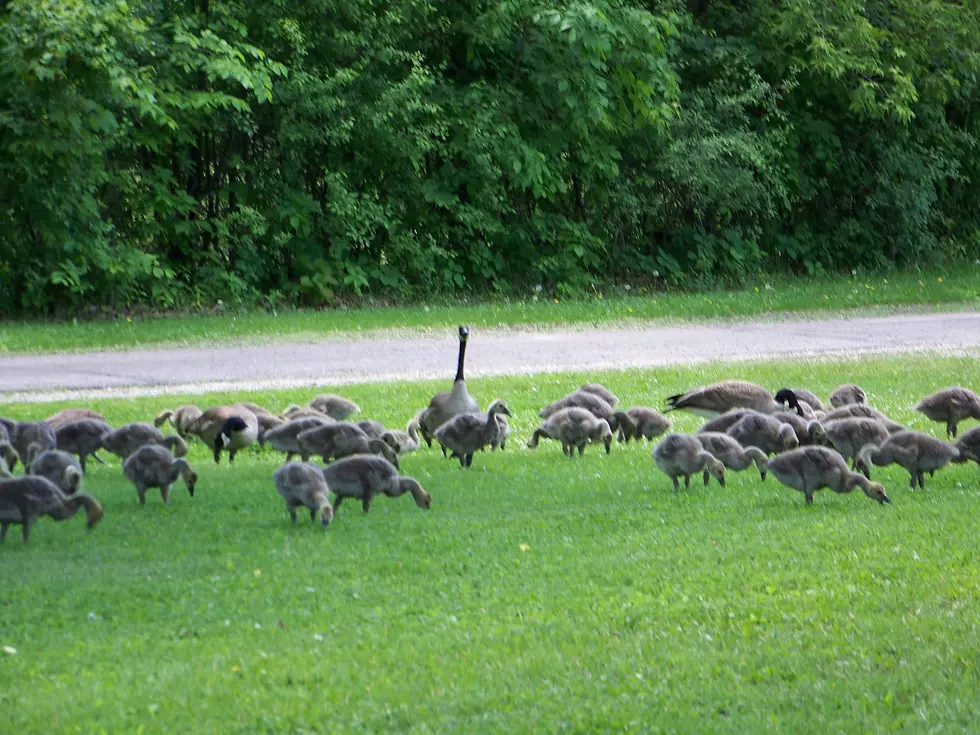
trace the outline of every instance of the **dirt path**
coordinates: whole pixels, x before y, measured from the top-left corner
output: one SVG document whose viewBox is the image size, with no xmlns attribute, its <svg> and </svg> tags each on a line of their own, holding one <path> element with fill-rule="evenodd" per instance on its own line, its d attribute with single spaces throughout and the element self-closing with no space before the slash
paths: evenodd
<svg viewBox="0 0 980 735">
<path fill-rule="evenodd" d="M 445 337 L 341 339 L 310 343 L 220 347 L 207 349 L 170 349 L 0 358 L 0 403 L 197 392 L 216 390 L 283 388 L 395 379 L 453 378 L 457 346 L 454 333 L 449 329 Z M 614 369 L 723 360 L 744 360 L 794 356 L 818 356 L 927 349 L 954 352 L 980 347 L 980 312 L 960 312 L 818 320 L 791 318 L 775 321 L 542 332 L 511 330 L 473 330 L 467 354 L 467 377 L 559 371 Z"/>
</svg>

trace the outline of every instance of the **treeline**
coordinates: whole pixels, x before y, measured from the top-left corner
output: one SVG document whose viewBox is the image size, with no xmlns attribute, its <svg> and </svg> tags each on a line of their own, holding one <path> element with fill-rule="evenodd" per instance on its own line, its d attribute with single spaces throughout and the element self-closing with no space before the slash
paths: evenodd
<svg viewBox="0 0 980 735">
<path fill-rule="evenodd" d="M 216 303 L 319 304 L 370 293 L 398 299 L 476 290 L 509 294 L 540 285 L 559 295 L 619 281 L 636 283 L 701 282 L 779 268 L 805 272 L 974 257 L 980 235 L 980 76 L 980 5 L 932 0 L 814 0 L 542 2 L 455 0 L 8 0 L 0 5 L 0 313 L 140 306 L 183 308 Z"/>
</svg>

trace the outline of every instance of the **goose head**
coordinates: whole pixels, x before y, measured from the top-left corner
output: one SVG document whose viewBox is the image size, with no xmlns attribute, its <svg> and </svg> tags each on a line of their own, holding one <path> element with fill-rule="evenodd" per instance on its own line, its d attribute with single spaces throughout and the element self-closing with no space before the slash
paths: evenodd
<svg viewBox="0 0 980 735">
<path fill-rule="evenodd" d="M 787 388 L 783 388 L 775 394 L 775 402 L 781 405 L 787 405 L 792 408 L 795 408 L 799 416 L 804 416 L 804 413 L 799 403 L 799 401 L 795 393 L 791 390 Z"/>
</svg>

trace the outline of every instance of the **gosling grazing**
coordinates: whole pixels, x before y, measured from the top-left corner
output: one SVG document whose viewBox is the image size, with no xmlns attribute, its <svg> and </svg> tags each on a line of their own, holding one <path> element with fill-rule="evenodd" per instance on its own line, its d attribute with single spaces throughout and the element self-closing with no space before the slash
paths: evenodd
<svg viewBox="0 0 980 735">
<path fill-rule="evenodd" d="M 980 419 L 980 397 L 974 391 L 959 387 L 951 387 L 939 391 L 922 399 L 914 408 L 933 421 L 946 423 L 947 436 L 956 438 L 958 423 L 967 418 Z"/>
<path fill-rule="evenodd" d="M 704 448 L 696 435 L 676 434 L 669 435 L 653 449 L 652 456 L 657 467 L 671 478 L 675 490 L 679 489 L 678 477 L 683 476 L 685 480 L 685 488 L 689 487 L 691 475 L 706 472 L 705 479 L 706 485 L 709 475 L 714 475 L 723 488 L 725 485 L 725 465 Z"/>
<path fill-rule="evenodd" d="M 348 423 L 335 423 L 318 426 L 298 434 L 297 441 L 303 461 L 307 461 L 312 454 L 320 455 L 326 463 L 333 459 L 363 453 L 380 454 L 398 468 L 398 456 L 391 447 L 381 439 L 374 439 L 364 432 L 359 426 Z"/>
<path fill-rule="evenodd" d="M 441 446 L 450 451 L 454 457 L 458 458 L 462 468 L 470 467 L 475 452 L 499 440 L 500 426 L 497 420 L 497 414 L 511 415 L 505 400 L 499 399 L 490 404 L 487 413 L 464 413 L 456 415 L 437 429 L 434 436 Z"/>
<path fill-rule="evenodd" d="M 318 467 L 304 463 L 288 463 L 277 469 L 272 475 L 277 490 L 285 502 L 292 522 L 296 523 L 296 508 L 302 506 L 309 509 L 311 521 L 315 522 L 319 515 L 321 527 L 326 528 L 333 518 L 334 510 L 329 500 L 328 485 Z"/>
<path fill-rule="evenodd" d="M 56 520 L 66 520 L 74 516 L 80 508 L 84 507 L 87 515 L 87 526 L 90 530 L 100 521 L 104 514 L 102 507 L 93 497 L 83 493 L 68 496 L 55 484 L 46 478 L 39 476 L 25 476 L 0 482 L 0 542 L 4 541 L 9 525 L 16 523 L 22 524 L 23 542 L 28 543 L 31 524 L 40 516 L 48 516 Z"/>
<path fill-rule="evenodd" d="M 737 380 L 727 380 L 694 389 L 683 394 L 679 394 L 666 398 L 668 407 L 665 411 L 682 410 L 710 419 L 720 415 L 734 408 L 746 408 L 765 414 L 771 414 L 783 409 L 786 404 L 795 409 L 801 416 L 806 414 L 794 392 L 783 387 L 774 397 L 766 388 L 753 383 Z"/>
<path fill-rule="evenodd" d="M 598 418 L 586 409 L 572 406 L 560 410 L 552 414 L 536 429 L 528 443 L 528 448 L 537 448 L 540 438 L 548 438 L 560 441 L 563 453 L 570 458 L 574 457 L 574 452 L 577 447 L 581 456 L 587 443 L 605 444 L 606 454 L 610 453 L 613 433 L 608 421 Z"/>
<path fill-rule="evenodd" d="M 744 447 L 728 434 L 719 432 L 700 432 L 695 435 L 705 450 L 724 464 L 727 469 L 739 471 L 745 470 L 754 463 L 759 471 L 762 480 L 766 479 L 768 468 L 768 456 L 761 450 L 755 446 Z M 708 472 L 705 468 L 704 483 L 708 482 Z"/>
<path fill-rule="evenodd" d="M 363 420 L 355 424 L 371 438 L 376 439 L 381 439 L 386 431 L 385 426 L 380 422 L 373 420 Z"/>
<path fill-rule="evenodd" d="M 56 446 L 58 450 L 78 455 L 81 469 L 86 473 L 86 461 L 89 455 L 93 455 L 102 445 L 102 437 L 113 431 L 112 427 L 104 421 L 96 419 L 77 419 L 77 420 L 62 424 L 55 430 Z"/>
<path fill-rule="evenodd" d="M 456 375 L 451 390 L 441 392 L 432 397 L 428 406 L 418 414 L 420 432 L 427 445 L 431 446 L 432 439 L 436 430 L 456 415 L 470 413 L 476 413 L 480 411 L 479 403 L 468 392 L 464 374 L 464 362 L 470 327 L 460 326 L 458 332 L 459 343 Z"/>
<path fill-rule="evenodd" d="M 227 450 L 229 454 L 229 462 L 233 462 L 238 451 L 255 443 L 258 437 L 258 420 L 253 412 L 241 405 L 219 406 L 210 408 L 188 426 L 186 432 L 198 436 L 212 450 L 215 463 L 219 463 L 221 450 Z"/>
<path fill-rule="evenodd" d="M 142 422 L 133 422 L 106 433 L 101 438 L 101 446 L 121 459 L 125 460 L 142 446 L 148 444 L 158 444 L 166 447 L 177 457 L 187 456 L 188 450 L 185 440 L 178 435 L 164 436 L 160 430 L 151 424 Z"/>
<path fill-rule="evenodd" d="M 732 426 L 746 416 L 751 414 L 756 415 L 763 415 L 756 411 L 749 409 L 730 409 L 724 413 L 708 421 L 699 428 L 697 432 L 725 432 Z"/>
<path fill-rule="evenodd" d="M 826 437 L 835 450 L 845 458 L 851 460 L 852 467 L 856 469 L 855 461 L 858 454 L 863 447 L 868 444 L 882 445 L 890 435 L 887 429 L 879 420 L 867 418 L 847 418 L 817 423 L 815 429 L 816 435 L 822 438 Z"/>
<path fill-rule="evenodd" d="M 57 440 L 54 430 L 44 421 L 32 422 L 15 422 L 5 419 L 0 421 L 8 431 L 9 440 L 23 463 L 28 458 L 30 445 L 37 443 L 42 450 L 55 449 L 57 445 Z"/>
<path fill-rule="evenodd" d="M 961 458 L 965 460 L 970 460 L 980 465 L 980 427 L 976 427 L 961 435 L 958 439 L 955 446 L 959 450 Z"/>
<path fill-rule="evenodd" d="M 886 494 L 884 486 L 850 470 L 844 458 L 833 449 L 817 446 L 807 446 L 781 454 L 769 461 L 769 471 L 780 483 L 804 493 L 806 505 L 812 505 L 814 492 L 827 487 L 837 493 L 848 493 L 858 486 L 870 498 L 880 503 L 892 503 Z"/>
<path fill-rule="evenodd" d="M 287 421 L 312 418 L 321 419 L 325 423 L 335 423 L 336 420 L 324 413 L 308 407 L 305 408 L 293 405 L 285 410 L 282 415 Z"/>
<path fill-rule="evenodd" d="M 881 445 L 867 444 L 858 453 L 855 466 L 869 476 L 871 463 L 882 467 L 896 462 L 910 473 L 910 488 L 915 489 L 916 485 L 924 489 L 924 472 L 932 473 L 952 462 L 965 461 L 957 447 L 947 442 L 916 431 L 904 431 L 890 435 Z"/>
<path fill-rule="evenodd" d="M 799 441 L 794 430 L 789 424 L 783 423 L 771 416 L 759 414 L 749 414 L 730 427 L 726 433 L 731 436 L 743 446 L 755 446 L 770 455 L 799 447 Z"/>
<path fill-rule="evenodd" d="M 354 402 L 341 396 L 332 394 L 324 394 L 314 397 L 309 404 L 310 408 L 320 412 L 338 421 L 344 420 L 353 414 L 361 411 L 360 407 Z"/>
<path fill-rule="evenodd" d="M 197 406 L 192 404 L 183 404 L 172 410 L 166 410 L 160 413 L 155 417 L 153 422 L 155 426 L 159 428 L 169 420 L 172 424 L 180 437 L 186 437 L 188 433 L 188 429 L 195 421 L 201 417 L 202 413 L 201 409 Z"/>
<path fill-rule="evenodd" d="M 633 420 L 626 411 L 616 411 L 610 404 L 597 394 L 580 390 L 567 395 L 539 411 L 539 415 L 546 419 L 563 409 L 574 407 L 582 408 L 591 412 L 595 417 L 606 421 L 614 432 L 635 433 L 636 429 Z"/>
<path fill-rule="evenodd" d="M 266 432 L 264 439 L 265 444 L 272 447 L 275 451 L 284 452 L 286 462 L 292 461 L 293 456 L 301 453 L 298 436 L 304 432 L 333 422 L 325 416 L 318 416 L 309 418 L 291 419 L 279 426 Z"/>
<path fill-rule="evenodd" d="M 815 433 L 815 429 L 819 424 L 818 420 L 805 418 L 795 412 L 789 411 L 783 411 L 772 414 L 772 418 L 791 426 L 798 439 L 799 445 L 806 445 L 818 443 L 819 438 Z"/>
<path fill-rule="evenodd" d="M 159 487 L 164 504 L 168 504 L 171 487 L 178 477 L 182 478 L 190 496 L 193 498 L 197 481 L 197 475 L 185 459 L 176 457 L 165 447 L 154 444 L 148 444 L 141 447 L 127 458 L 122 467 L 124 476 L 136 486 L 140 504 L 144 506 L 146 501 L 145 494 L 147 489 Z"/>
<path fill-rule="evenodd" d="M 618 440 L 628 442 L 633 438 L 651 440 L 667 432 L 671 427 L 671 422 L 653 408 L 639 406 L 628 409 L 626 413 L 632 423 L 622 423 L 619 427 Z"/>
<path fill-rule="evenodd" d="M 60 411 L 48 417 L 45 422 L 54 429 L 58 429 L 61 425 L 81 419 L 94 419 L 106 422 L 106 417 L 99 412 L 90 409 L 82 408 L 68 408 Z"/>
<path fill-rule="evenodd" d="M 409 492 L 418 507 L 426 510 L 431 508 L 431 497 L 413 477 L 400 477 L 396 468 L 384 458 L 373 455 L 356 455 L 336 461 L 320 470 L 328 486 L 334 493 L 334 512 L 336 513 L 345 498 L 361 499 L 363 511 L 367 513 L 374 497 L 381 494 L 391 497 L 397 497 Z"/>
<path fill-rule="evenodd" d="M 11 467 L 16 463 L 17 459 L 16 451 L 6 440 L 0 441 L 0 479 L 6 479 L 12 477 Z"/>
<path fill-rule="evenodd" d="M 584 385 L 579 388 L 579 392 L 585 392 L 595 394 L 607 402 L 614 409 L 618 402 L 618 397 L 600 383 L 590 383 Z"/>
<path fill-rule="evenodd" d="M 57 450 L 47 450 L 41 451 L 39 445 L 33 443 L 29 449 L 29 459 L 25 464 L 28 474 L 45 477 L 56 485 L 64 492 L 69 495 L 76 493 L 81 489 L 83 478 L 82 470 L 79 463 L 74 456 L 66 452 Z"/>
<path fill-rule="evenodd" d="M 906 427 L 894 421 L 882 413 L 865 404 L 847 404 L 829 413 L 821 420 L 825 422 L 847 418 L 869 418 L 877 420 L 885 426 L 889 433 L 895 433 L 906 430 Z"/>
<path fill-rule="evenodd" d="M 406 431 L 390 430 L 385 433 L 381 438 L 387 443 L 400 455 L 407 454 L 418 450 L 420 446 L 419 427 L 417 417 L 413 417 L 407 424 Z"/>
<path fill-rule="evenodd" d="M 847 405 L 856 404 L 863 404 L 867 402 L 865 391 L 855 384 L 843 384 L 834 390 L 829 397 L 829 401 L 832 407 L 839 408 Z"/>
</svg>

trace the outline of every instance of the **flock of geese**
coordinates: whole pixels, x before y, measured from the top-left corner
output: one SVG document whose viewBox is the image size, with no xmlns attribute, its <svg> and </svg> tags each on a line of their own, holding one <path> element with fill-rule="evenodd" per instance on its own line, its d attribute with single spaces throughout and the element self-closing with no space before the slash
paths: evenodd
<svg viewBox="0 0 980 735">
<path fill-rule="evenodd" d="M 202 440 L 219 464 L 223 452 L 232 464 L 237 452 L 256 443 L 285 454 L 285 463 L 273 473 L 273 482 L 295 524 L 297 508 L 307 508 L 312 521 L 328 526 L 344 499 L 359 499 L 366 513 L 375 497 L 411 495 L 421 509 L 431 509 L 431 497 L 415 478 L 400 475 L 399 457 L 437 442 L 443 454 L 469 468 L 477 451 L 505 449 L 511 432 L 506 400 L 494 400 L 484 412 L 466 387 L 464 364 L 469 328 L 460 326 L 457 373 L 451 390 L 439 393 L 409 421 L 405 431 L 388 429 L 379 422 L 347 420 L 361 409 L 351 400 L 332 394 L 317 396 L 306 406 L 292 405 L 278 415 L 254 403 L 217 406 L 204 410 L 188 404 L 158 414 L 152 422 L 135 422 L 114 429 L 99 412 L 83 408 L 66 409 L 39 421 L 20 422 L 0 417 L 0 543 L 11 524 L 21 524 L 24 542 L 28 542 L 31 524 L 42 515 L 64 521 L 84 507 L 90 529 L 105 516 L 100 502 L 82 490 L 88 460 L 102 461 L 100 449 L 121 458 L 123 475 L 135 486 L 140 504 L 145 504 L 147 489 L 159 489 L 164 503 L 179 478 L 193 498 L 198 476 L 186 458 L 189 438 Z M 980 396 L 961 387 L 946 388 L 922 399 L 915 408 L 931 420 L 943 423 L 956 444 L 907 428 L 868 405 L 866 393 L 856 384 L 842 385 L 831 394 L 827 405 L 808 389 L 783 388 L 774 395 L 762 386 L 740 380 L 726 380 L 667 398 L 665 412 L 684 411 L 709 419 L 695 434 L 669 433 L 672 423 L 655 408 L 639 406 L 622 411 L 616 396 L 599 383 L 589 383 L 540 410 L 541 422 L 526 445 L 533 450 L 543 438 L 559 442 L 566 457 L 582 456 L 588 444 L 601 444 L 609 454 L 615 436 L 619 442 L 660 439 L 651 452 L 655 465 L 679 488 L 680 477 L 688 488 L 692 476 L 702 473 L 705 486 L 713 476 L 724 487 L 726 472 L 756 467 L 763 481 L 768 475 L 803 494 L 808 505 L 820 488 L 846 494 L 858 488 L 878 503 L 891 503 L 882 484 L 871 480 L 871 467 L 897 463 L 909 471 L 911 488 L 924 487 L 924 476 L 953 463 L 980 462 L 980 426 L 956 438 L 960 421 L 980 418 Z M 160 428 L 171 423 L 177 434 L 165 436 Z M 322 468 L 308 461 L 315 455 L 323 458 Z M 13 475 L 18 462 L 25 468 L 22 476 Z"/>
</svg>

